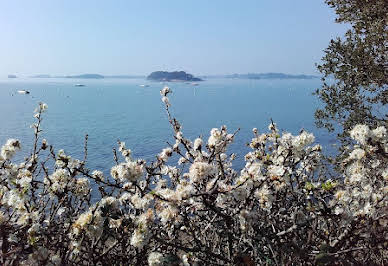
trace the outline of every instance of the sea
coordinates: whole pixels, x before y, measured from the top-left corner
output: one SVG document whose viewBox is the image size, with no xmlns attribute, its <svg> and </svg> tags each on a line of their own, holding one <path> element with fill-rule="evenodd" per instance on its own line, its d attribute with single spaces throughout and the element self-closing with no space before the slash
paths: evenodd
<svg viewBox="0 0 388 266">
<path fill-rule="evenodd" d="M 133 158 L 144 159 L 149 162 L 154 161 L 158 153 L 170 143 L 174 143 L 173 131 L 169 123 L 164 105 L 161 101 L 160 90 L 165 86 L 169 86 L 173 93 L 169 96 L 172 115 L 182 124 L 184 136 L 193 140 L 200 135 L 207 141 L 211 129 L 226 125 L 230 134 L 240 129 L 227 153 L 236 153 L 237 157 L 234 164 L 235 170 L 244 168 L 244 155 L 251 150 L 247 145 L 253 137 L 252 129 L 256 128 L 261 132 L 267 131 L 271 118 L 280 130 L 297 134 L 303 129 L 313 133 L 316 137 L 316 141 L 329 151 L 335 145 L 336 137 L 324 129 L 318 129 L 314 122 L 314 111 L 322 105 L 313 92 L 322 85 L 320 79 L 263 79 L 259 80 L 241 79 L 210 79 L 197 83 L 173 82 L 167 83 L 151 82 L 144 79 L 95 79 L 18 78 L 0 80 L 0 146 L 10 138 L 19 139 L 23 146 L 18 158 L 28 155 L 32 148 L 33 131 L 29 126 L 34 123 L 33 113 L 39 102 L 45 102 L 49 107 L 43 117 L 41 138 L 45 138 L 49 144 L 54 146 L 55 151 L 62 149 L 74 158 L 83 159 L 84 153 L 84 137 L 88 133 L 88 167 L 93 170 L 100 170 L 109 176 L 110 169 L 114 164 L 112 148 L 117 148 L 117 140 L 124 141 L 127 147 L 131 149 Z M 28 90 L 31 94 L 21 95 L 17 90 Z M 170 164 L 176 164 L 178 157 L 173 157 Z M 78 88 L 76 84 L 84 84 Z"/>
</svg>

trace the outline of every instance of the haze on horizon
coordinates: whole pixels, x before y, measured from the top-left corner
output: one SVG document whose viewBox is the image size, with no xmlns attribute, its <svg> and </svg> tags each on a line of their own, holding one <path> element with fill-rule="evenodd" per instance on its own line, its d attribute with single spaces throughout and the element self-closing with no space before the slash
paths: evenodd
<svg viewBox="0 0 388 266">
<path fill-rule="evenodd" d="M 319 61 L 331 38 L 343 35 L 347 26 L 334 23 L 335 13 L 322 1 L 301 0 L 297 1 L 265 1 L 249 0 L 241 2 L 220 0 L 210 1 L 201 0 L 193 1 L 172 0 L 168 1 L 110 1 L 74 0 L 60 1 L 54 0 L 24 1 L 0 1 L 0 12 L 1 39 L 0 46 L 0 78 L 9 74 L 25 76 L 39 74 L 64 75 L 87 73 L 97 73 L 107 75 L 129 74 L 136 75 L 146 75 L 155 70 L 183 70 L 196 75 L 202 75 L 262 72 L 282 72 L 292 74 L 316 74 L 315 64 Z"/>
</svg>

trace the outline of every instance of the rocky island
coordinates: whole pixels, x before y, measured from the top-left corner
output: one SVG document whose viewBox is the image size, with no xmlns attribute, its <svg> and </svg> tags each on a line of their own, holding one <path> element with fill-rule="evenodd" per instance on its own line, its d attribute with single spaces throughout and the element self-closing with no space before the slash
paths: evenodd
<svg viewBox="0 0 388 266">
<path fill-rule="evenodd" d="M 226 78 L 243 79 L 311 79 L 320 78 L 317 76 L 300 74 L 298 75 L 287 74 L 281 73 L 250 73 L 246 74 L 239 74 L 227 75 Z"/>
<path fill-rule="evenodd" d="M 105 77 L 99 74 L 83 74 L 81 75 L 65 76 L 65 78 L 70 78 L 87 79 L 102 79 Z"/>
<path fill-rule="evenodd" d="M 162 71 L 155 71 L 157 72 L 152 72 L 147 78 L 148 80 L 159 81 L 202 81 L 202 79 L 195 77 L 191 74 L 189 74 L 183 71 L 176 71 L 172 72 Z"/>
</svg>

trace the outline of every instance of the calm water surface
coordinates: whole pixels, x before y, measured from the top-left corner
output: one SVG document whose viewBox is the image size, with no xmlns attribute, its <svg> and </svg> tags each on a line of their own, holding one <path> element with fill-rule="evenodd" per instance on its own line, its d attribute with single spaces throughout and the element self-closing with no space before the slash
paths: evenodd
<svg viewBox="0 0 388 266">
<path fill-rule="evenodd" d="M 0 141 L 1 145 L 9 138 L 17 138 L 22 141 L 24 153 L 31 149 L 33 133 L 29 126 L 34 122 L 33 111 L 40 101 L 47 103 L 49 108 L 44 116 L 43 127 L 43 137 L 58 150 L 62 148 L 69 154 L 82 160 L 84 135 L 89 133 L 89 159 L 88 166 L 108 173 L 113 163 L 112 148 L 116 147 L 117 138 L 123 141 L 133 152 L 133 157 L 153 160 L 156 154 L 166 147 L 166 142 L 174 142 L 171 129 L 159 93 L 164 84 L 152 83 L 139 79 L 72 80 L 66 79 L 10 79 L 0 81 Z M 211 79 L 195 85 L 182 83 L 168 83 L 173 92 L 170 98 L 172 114 L 183 124 L 184 135 L 193 139 L 202 134 L 206 140 L 212 128 L 226 125 L 231 132 L 241 128 L 230 151 L 238 154 L 235 166 L 237 170 L 243 167 L 243 157 L 249 150 L 245 145 L 252 137 L 252 128 L 256 127 L 261 131 L 266 130 L 271 118 L 277 123 L 279 128 L 297 134 L 302 127 L 315 134 L 318 142 L 327 145 L 335 138 L 324 130 L 319 130 L 315 127 L 313 115 L 315 109 L 319 106 L 319 102 L 312 92 L 320 86 L 320 80 L 253 80 Z M 31 94 L 22 96 L 16 92 L 21 89 L 29 90 Z M 86 84 L 86 87 L 74 87 L 78 83 Z M 140 87 L 139 84 L 149 84 L 149 87 Z"/>
</svg>

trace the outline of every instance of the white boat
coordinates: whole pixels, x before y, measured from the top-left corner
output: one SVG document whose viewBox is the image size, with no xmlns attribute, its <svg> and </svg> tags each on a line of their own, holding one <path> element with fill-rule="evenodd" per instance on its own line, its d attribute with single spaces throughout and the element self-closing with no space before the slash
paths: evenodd
<svg viewBox="0 0 388 266">
<path fill-rule="evenodd" d="M 76 87 L 82 87 L 86 85 L 83 84 L 75 84 Z"/>
<path fill-rule="evenodd" d="M 17 92 L 20 94 L 29 94 L 30 92 L 26 90 L 18 90 Z"/>
<path fill-rule="evenodd" d="M 149 87 L 151 85 L 147 85 L 142 84 L 138 86 L 142 87 Z"/>
</svg>

